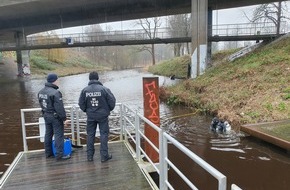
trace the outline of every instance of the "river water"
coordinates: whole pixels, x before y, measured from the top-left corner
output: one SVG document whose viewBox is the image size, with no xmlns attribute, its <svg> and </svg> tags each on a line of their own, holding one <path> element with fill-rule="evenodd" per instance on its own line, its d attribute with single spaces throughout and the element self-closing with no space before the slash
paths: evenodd
<svg viewBox="0 0 290 190">
<path fill-rule="evenodd" d="M 169 107 L 161 102 L 160 110 L 161 124 L 166 130 L 170 134 L 183 144 L 221 172 L 227 177 L 228 185 L 227 185 L 230 190 L 230 184 L 234 183 L 243 189 L 252 190 L 282 190 L 290 189 L 290 156 L 285 151 L 250 137 L 241 135 L 234 132 L 227 134 L 216 134 L 209 130 L 209 126 L 211 121 L 211 117 L 194 114 L 194 110 L 187 109 L 183 107 Z M 19 79 L 15 76 L 16 72 L 15 65 L 13 67 L 1 64 L 0 69 L 0 177 L 12 162 L 18 152 L 23 150 L 20 116 L 20 108 L 26 108 L 39 107 L 37 100 L 37 93 L 44 85 L 45 79 L 28 79 L 30 78 Z M 143 107 L 142 92 L 142 77 L 152 76 L 152 74 L 136 70 L 126 70 L 124 71 L 111 71 L 100 74 L 100 81 L 114 93 L 118 102 L 127 103 L 132 107 L 142 111 Z M 188 159 L 172 147 L 169 152 L 169 156 L 175 163 L 181 167 L 183 172 L 191 179 L 195 179 L 196 186 L 200 189 L 217 189 L 217 184 L 215 180 L 196 165 L 191 163 Z M 60 90 L 63 95 L 65 105 L 77 104 L 79 94 L 82 88 L 87 85 L 88 79 L 88 74 L 81 74 L 79 75 L 69 76 L 60 78 Z M 178 178 L 170 171 L 169 179 L 174 179 L 174 185 L 176 189 L 189 189 L 186 185 L 182 184 Z M 160 85 L 169 85 L 175 82 L 163 77 L 159 77 L 159 81 Z"/>
</svg>

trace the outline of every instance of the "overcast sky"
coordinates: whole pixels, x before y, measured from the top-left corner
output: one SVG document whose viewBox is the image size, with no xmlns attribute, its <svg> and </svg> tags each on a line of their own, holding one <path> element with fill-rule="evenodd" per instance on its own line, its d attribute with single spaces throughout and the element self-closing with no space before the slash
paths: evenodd
<svg viewBox="0 0 290 190">
<path fill-rule="evenodd" d="M 238 8 L 226 9 L 215 11 L 214 10 L 213 17 L 213 23 L 214 25 L 219 24 L 230 24 L 243 23 L 247 23 L 249 22 L 246 17 L 245 14 L 249 17 L 251 17 L 252 13 L 256 7 L 257 6 L 249 6 L 247 7 L 242 7 Z M 218 21 L 215 19 L 218 18 Z"/>
</svg>

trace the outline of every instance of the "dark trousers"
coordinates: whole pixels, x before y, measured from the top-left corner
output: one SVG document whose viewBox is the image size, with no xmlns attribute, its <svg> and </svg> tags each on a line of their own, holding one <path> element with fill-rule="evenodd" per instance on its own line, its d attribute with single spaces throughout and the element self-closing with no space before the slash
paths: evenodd
<svg viewBox="0 0 290 190">
<path fill-rule="evenodd" d="M 88 118 L 87 123 L 87 156 L 88 158 L 92 158 L 94 156 L 95 150 L 94 145 L 95 141 L 95 137 L 97 126 L 98 125 L 99 125 L 100 135 L 100 151 L 101 159 L 109 157 L 108 156 L 108 139 L 109 131 L 108 118 L 107 118 L 103 120 L 99 121 L 95 119 Z"/>
<path fill-rule="evenodd" d="M 64 126 L 62 121 L 56 118 L 51 114 L 45 114 L 44 117 L 46 126 L 45 137 L 44 145 L 45 147 L 45 152 L 46 156 L 52 155 L 53 154 L 52 149 L 52 138 L 54 134 L 55 143 L 56 157 L 57 158 L 59 158 L 63 156 L 64 137 Z"/>
</svg>

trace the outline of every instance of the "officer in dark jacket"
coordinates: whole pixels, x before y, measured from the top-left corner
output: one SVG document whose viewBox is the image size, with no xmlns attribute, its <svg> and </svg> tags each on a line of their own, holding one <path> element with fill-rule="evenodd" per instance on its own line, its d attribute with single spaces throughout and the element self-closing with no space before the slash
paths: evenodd
<svg viewBox="0 0 290 190">
<path fill-rule="evenodd" d="M 108 138 L 109 132 L 108 117 L 115 106 L 116 100 L 110 89 L 109 89 L 102 85 L 102 83 L 98 81 L 99 77 L 97 72 L 91 72 L 89 75 L 89 80 L 88 86 L 83 89 L 80 95 L 79 99 L 79 103 L 80 109 L 87 113 L 87 157 L 88 161 L 93 161 L 94 151 L 95 153 L 94 145 L 97 126 L 99 123 L 100 136 L 101 146 L 100 148 L 101 162 L 105 162 L 111 159 L 112 155 L 108 153 Z"/>
<path fill-rule="evenodd" d="M 55 138 L 56 160 L 70 159 L 70 156 L 63 156 L 64 137 L 64 123 L 66 120 L 66 114 L 63 103 L 62 99 L 62 95 L 60 91 L 58 91 L 58 76 L 55 74 L 49 74 L 47 77 L 47 83 L 45 83 L 45 87 L 39 91 L 38 95 L 38 99 L 41 106 L 46 128 L 45 133 L 45 143 L 44 141 L 46 158 L 53 157 L 52 146 L 52 140 L 53 134 Z"/>
</svg>

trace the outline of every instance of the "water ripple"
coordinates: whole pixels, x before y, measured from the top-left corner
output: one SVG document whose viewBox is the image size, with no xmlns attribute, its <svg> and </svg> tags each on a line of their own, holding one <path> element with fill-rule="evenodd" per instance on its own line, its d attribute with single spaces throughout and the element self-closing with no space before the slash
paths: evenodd
<svg viewBox="0 0 290 190">
<path fill-rule="evenodd" d="M 270 158 L 266 157 L 258 157 L 260 160 L 268 161 L 272 160 Z"/>
<path fill-rule="evenodd" d="M 212 150 L 225 151 L 237 152 L 242 153 L 247 153 L 245 151 L 241 149 L 227 148 L 223 148 L 211 147 Z"/>
<path fill-rule="evenodd" d="M 225 144 L 227 143 L 223 143 L 221 144 L 211 144 L 215 147 L 235 147 L 240 145 L 240 143 L 231 143 L 227 144 L 229 143 Z"/>
</svg>

